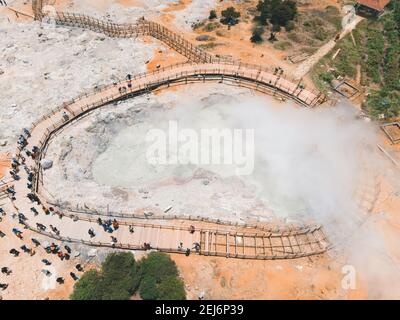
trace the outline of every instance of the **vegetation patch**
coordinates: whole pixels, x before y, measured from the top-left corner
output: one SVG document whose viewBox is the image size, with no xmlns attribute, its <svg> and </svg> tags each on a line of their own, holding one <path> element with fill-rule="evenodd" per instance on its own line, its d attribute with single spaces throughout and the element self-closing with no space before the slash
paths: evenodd
<svg viewBox="0 0 400 320">
<path fill-rule="evenodd" d="M 286 50 L 291 47 L 292 47 L 292 46 L 291 42 L 287 41 L 279 41 L 274 44 L 274 48 L 278 50 Z"/>
<path fill-rule="evenodd" d="M 221 16 L 220 22 L 223 24 L 231 26 L 236 25 L 238 22 L 239 24 L 239 19 L 241 15 L 234 7 L 229 7 L 221 12 Z"/>
<path fill-rule="evenodd" d="M 400 115 L 400 35 L 400 5 L 398 2 L 393 5 L 392 9 L 378 20 L 366 20 L 359 24 L 357 28 L 353 31 L 353 38 L 351 34 L 340 40 L 330 54 L 320 61 L 314 69 L 313 78 L 318 86 L 322 89 L 327 90 L 331 81 L 338 76 L 347 77 L 355 79 L 357 76 L 357 67 L 361 68 L 360 83 L 366 87 L 367 91 L 367 97 L 362 107 L 374 118 L 394 118 Z"/>
<path fill-rule="evenodd" d="M 274 44 L 274 48 L 281 50 L 294 49 L 296 52 L 291 55 L 307 51 L 314 51 L 326 42 L 332 39 L 341 29 L 341 22 L 342 18 L 339 9 L 334 6 L 329 6 L 322 10 L 299 10 L 297 1 L 287 0 L 260 0 L 253 14 L 255 25 L 250 40 L 255 43 L 259 43 L 265 40 L 272 42 L 279 41 L 279 44 Z M 268 31 L 269 36 L 261 36 Z M 262 33 L 259 28 L 263 28 Z"/>
<path fill-rule="evenodd" d="M 129 300 L 138 291 L 142 299 L 162 299 L 185 300 L 186 296 L 183 282 L 180 278 L 176 265 L 167 254 L 155 252 L 149 254 L 148 256 L 137 263 L 132 254 L 128 252 L 122 253 L 113 253 L 108 256 L 102 265 L 101 271 L 94 270 L 90 270 L 84 273 L 80 280 L 75 284 L 73 292 L 70 297 L 71 300 Z"/>
</svg>

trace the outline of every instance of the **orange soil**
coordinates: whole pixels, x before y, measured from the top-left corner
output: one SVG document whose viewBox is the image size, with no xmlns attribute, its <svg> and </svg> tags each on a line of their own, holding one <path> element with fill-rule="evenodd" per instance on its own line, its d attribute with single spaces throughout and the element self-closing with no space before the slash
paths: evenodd
<svg viewBox="0 0 400 320">
<path fill-rule="evenodd" d="M 285 60 L 289 52 L 275 49 L 272 44 L 267 41 L 261 44 L 252 44 L 249 39 L 251 37 L 253 25 L 251 21 L 251 17 L 247 12 L 247 8 L 256 6 L 259 0 L 250 0 L 238 5 L 236 2 L 229 1 L 217 2 L 216 10 L 219 17 L 221 11 L 232 5 L 241 12 L 241 22 L 230 29 L 223 25 L 215 30 L 210 32 L 203 31 L 202 28 L 193 31 L 187 32 L 183 30 L 176 30 L 174 24 L 175 16 L 172 12 L 182 10 L 191 3 L 191 0 L 182 0 L 178 5 L 171 5 L 166 9 L 162 11 L 166 13 L 162 15 L 156 20 L 161 24 L 181 34 L 188 40 L 197 45 L 206 44 L 211 42 L 216 45 L 212 48 L 206 49 L 209 53 L 222 56 L 230 56 L 235 59 L 239 59 L 244 62 L 268 66 L 279 66 L 283 68 L 287 77 L 292 74 L 298 66 Z M 301 6 L 299 10 L 314 9 L 324 9 L 329 5 L 339 7 L 338 2 L 334 0 L 324 0 L 322 1 L 302 1 L 307 4 Z M 195 40 L 198 35 L 210 35 L 216 39 L 208 42 L 202 42 Z M 311 78 L 307 76 L 302 80 L 309 88 L 315 88 Z"/>
<path fill-rule="evenodd" d="M 166 50 L 158 49 L 160 48 L 154 49 L 153 59 L 147 64 L 147 71 L 152 71 L 156 70 L 158 65 L 162 68 L 171 65 L 179 63 L 187 62 L 187 58 L 184 57 L 173 50 L 169 48 L 165 47 Z"/>
<path fill-rule="evenodd" d="M 205 299 L 361 299 L 366 297 L 364 288 L 359 283 L 356 290 L 341 290 L 341 283 L 343 276 L 341 271 L 344 261 L 331 260 L 326 254 L 307 258 L 292 260 L 266 261 L 231 259 L 213 257 L 193 256 L 188 257 L 174 254 L 172 257 L 180 270 L 185 283 L 189 299 L 198 299 L 199 293 L 205 291 Z"/>
<path fill-rule="evenodd" d="M 0 153 L 0 179 L 4 176 L 7 171 L 7 170 L 10 166 L 10 160 L 8 156 L 8 154 L 4 154 Z"/>
<path fill-rule="evenodd" d="M 180 0 L 179 3 L 175 4 L 174 3 L 170 4 L 169 4 L 167 8 L 162 10 L 162 12 L 175 12 L 180 11 L 184 9 L 193 2 L 191 1 L 193 0 Z"/>
</svg>

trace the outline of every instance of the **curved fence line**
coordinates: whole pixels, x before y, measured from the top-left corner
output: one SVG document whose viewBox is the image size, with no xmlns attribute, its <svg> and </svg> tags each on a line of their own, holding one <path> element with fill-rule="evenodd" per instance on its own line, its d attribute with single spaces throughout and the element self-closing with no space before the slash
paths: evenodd
<svg viewBox="0 0 400 320">
<path fill-rule="evenodd" d="M 64 206 L 49 199 L 39 192 L 42 198 L 46 200 L 47 203 L 65 212 L 66 211 L 72 213 L 69 215 L 82 214 L 89 216 L 129 219 L 150 220 L 183 220 L 201 222 L 212 223 L 218 225 L 246 228 L 253 229 L 258 229 L 264 232 L 272 233 L 287 234 L 289 235 L 293 233 L 302 234 L 309 232 L 311 230 L 322 229 L 322 225 L 314 224 L 307 225 L 301 224 L 294 224 L 274 227 L 266 225 L 268 223 L 256 223 L 234 222 L 226 220 L 199 216 L 175 215 L 138 215 L 133 213 L 113 212 L 111 211 L 107 212 L 103 212 L 99 210 L 79 207 L 73 208 L 68 206 Z"/>
<path fill-rule="evenodd" d="M 268 239 L 268 244 L 258 248 L 256 240 L 254 244 L 246 243 L 238 249 L 248 252 L 254 250 L 254 254 L 238 253 L 236 247 L 234 252 L 229 252 L 229 246 L 226 242 L 222 243 L 223 247 L 226 247 L 228 251 L 225 252 L 216 250 L 214 252 L 207 240 L 206 244 L 203 236 L 201 236 L 200 250 L 190 249 L 191 252 L 195 252 L 201 255 L 225 257 L 230 258 L 252 259 L 265 260 L 290 259 L 300 258 L 324 253 L 326 250 L 324 243 L 326 240 L 323 235 L 320 239 L 312 232 L 307 234 L 306 240 L 300 243 L 296 235 L 291 235 L 291 239 L 295 239 L 295 243 L 291 242 L 289 236 L 273 236 L 237 234 L 231 234 L 227 233 L 221 234 L 224 238 L 230 236 L 236 238 L 241 238 L 244 242 L 248 242 L 248 239 L 264 239 Z M 119 242 L 115 243 L 110 243 L 98 241 L 91 241 L 69 237 L 66 237 L 32 227 L 29 224 L 25 223 L 26 228 L 34 232 L 59 241 L 81 244 L 100 247 L 107 247 L 116 249 L 135 250 L 150 250 L 141 244 L 132 244 Z M 158 246 L 151 246 L 151 250 L 169 253 L 175 253 L 186 254 L 185 250 L 180 250 L 172 247 L 168 248 L 156 245 Z M 170 226 L 168 227 L 156 225 L 154 229 L 172 229 L 176 230 L 178 228 Z M 203 230 L 200 232 L 204 234 L 211 231 Z M 259 253 L 261 249 L 263 254 Z M 221 244 L 215 243 L 216 246 Z M 319 249 L 314 248 L 316 245 Z M 153 226 L 145 226 L 151 228 Z M 270 253 L 266 254 L 267 250 Z"/>
<path fill-rule="evenodd" d="M 205 52 L 163 26 L 143 18 L 132 24 L 119 24 L 79 14 L 60 12 L 56 12 L 53 16 L 43 13 L 43 0 L 32 0 L 32 6 L 36 20 L 50 19 L 56 24 L 80 27 L 103 33 L 111 37 L 136 37 L 140 35 L 148 35 L 160 40 L 189 59 L 192 63 L 178 64 L 133 76 L 130 81 L 122 80 L 106 85 L 95 87 L 92 91 L 84 93 L 54 109 L 33 123 L 30 129 L 32 144 L 40 150 L 38 158 L 27 160 L 34 164 L 33 192 L 45 200 L 39 193 L 39 187 L 43 180 L 42 169 L 40 164 L 52 135 L 65 126 L 71 124 L 90 111 L 113 102 L 132 97 L 175 84 L 212 81 L 225 82 L 241 86 L 249 86 L 254 89 L 292 99 L 303 106 L 312 107 L 325 101 L 325 97 L 322 93 L 305 89 L 303 85 L 283 75 L 280 70 L 217 58 Z M 251 228 L 262 230 L 265 234 L 249 233 L 241 234 L 206 228 L 200 231 L 203 254 L 209 255 L 242 258 L 265 259 L 274 259 L 297 258 L 322 253 L 330 247 L 320 225 L 298 226 L 287 226 L 283 228 L 266 227 L 258 224 L 240 224 L 216 219 L 196 217 L 176 216 L 162 216 L 161 219 L 176 219 L 208 222 L 218 225 Z M 125 244 L 115 244 L 87 241 L 54 235 L 48 232 L 40 231 L 44 235 L 60 240 L 81 243 L 90 245 L 139 250 L 141 246 Z M 91 216 L 103 216 L 97 212 L 79 212 L 72 209 L 61 213 L 69 218 L 92 222 L 98 221 Z M 147 228 L 165 228 L 165 226 L 134 222 L 136 226 Z M 157 248 L 157 250 L 169 252 L 181 252 L 175 249 Z M 218 249 L 222 242 L 222 247 L 226 246 L 226 253 Z M 229 247 L 234 242 L 235 252 L 230 252 Z M 259 243 L 262 239 L 262 254 L 258 254 L 260 247 Z M 120 221 L 124 225 L 129 225 L 130 221 Z M 132 214 L 126 217 L 122 214 L 120 218 L 132 218 Z M 237 246 L 238 236 L 243 243 Z M 173 226 L 168 227 L 173 230 L 182 230 Z M 250 248 L 251 256 L 244 253 Z M 150 219 L 160 219 L 160 216 L 155 216 Z M 17 157 L 22 150 L 17 149 Z M 242 254 L 236 250 L 243 250 Z M 272 240 L 279 241 L 274 244 Z M 34 231 L 39 231 L 28 227 Z"/>
</svg>

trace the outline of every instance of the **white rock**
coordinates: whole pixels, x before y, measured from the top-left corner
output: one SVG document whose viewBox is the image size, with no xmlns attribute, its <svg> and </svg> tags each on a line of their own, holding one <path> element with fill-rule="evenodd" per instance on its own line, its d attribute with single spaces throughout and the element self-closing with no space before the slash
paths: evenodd
<svg viewBox="0 0 400 320">
<path fill-rule="evenodd" d="M 44 159 L 42 160 L 40 161 L 42 162 L 40 162 L 43 169 L 46 170 L 50 169 L 53 165 L 53 161 L 52 160 Z"/>
<path fill-rule="evenodd" d="M 91 257 L 95 257 L 97 254 L 97 249 L 91 249 L 90 251 L 89 249 L 88 256 Z"/>
</svg>

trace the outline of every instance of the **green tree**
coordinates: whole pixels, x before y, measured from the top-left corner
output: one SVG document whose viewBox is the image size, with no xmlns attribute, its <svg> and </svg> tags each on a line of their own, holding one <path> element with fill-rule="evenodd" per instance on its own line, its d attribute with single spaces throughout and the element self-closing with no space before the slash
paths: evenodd
<svg viewBox="0 0 400 320">
<path fill-rule="evenodd" d="M 161 300 L 184 300 L 186 299 L 186 295 L 183 282 L 182 280 L 176 277 L 171 277 L 171 276 L 163 279 L 158 286 L 158 299 Z"/>
<path fill-rule="evenodd" d="M 103 276 L 113 282 L 117 283 L 121 283 L 120 285 L 130 292 L 134 292 L 138 286 L 137 273 L 137 266 L 133 255 L 129 252 L 124 252 L 120 253 L 112 253 L 108 255 L 106 259 L 102 265 L 102 272 Z"/>
<path fill-rule="evenodd" d="M 294 19 L 298 13 L 297 6 L 296 2 L 292 0 L 260 0 L 257 6 L 257 10 L 261 13 L 260 14 L 257 19 L 262 25 L 266 25 L 266 21 L 268 20 L 274 25 L 278 24 L 283 27 L 283 26 L 287 26 L 288 22 Z"/>
<path fill-rule="evenodd" d="M 147 257 L 143 258 L 140 262 L 140 272 L 143 276 L 147 275 L 152 277 L 159 281 L 163 278 L 169 276 L 174 276 L 174 277 L 178 276 L 178 271 L 176 265 L 174 261 L 170 259 L 169 255 L 159 252 L 151 252 Z"/>
<path fill-rule="evenodd" d="M 141 280 L 139 289 L 139 293 L 142 299 L 147 300 L 157 300 L 158 296 L 157 289 L 157 282 L 155 278 L 149 275 L 144 275 Z"/>
<path fill-rule="evenodd" d="M 399 33 L 400 31 L 400 1 L 393 1 L 394 5 L 393 14 L 394 22 L 395 20 L 397 27 Z"/>
<path fill-rule="evenodd" d="M 96 270 L 90 270 L 85 273 L 75 285 L 73 293 L 70 297 L 71 300 L 98 300 L 101 298 L 98 294 L 98 287 L 102 279 L 100 273 Z"/>
<path fill-rule="evenodd" d="M 280 5 L 275 8 L 274 8 L 270 21 L 272 24 L 282 26 L 286 26 L 289 21 L 293 20 L 297 11 L 293 10 L 293 7 L 290 5 L 291 1 L 283 1 Z"/>
<path fill-rule="evenodd" d="M 139 292 L 141 297 L 146 300 L 151 300 L 156 299 L 160 300 L 167 299 L 177 299 L 181 300 L 186 299 L 186 296 L 183 283 L 179 276 L 178 270 L 174 261 L 166 254 L 157 252 L 154 252 L 149 254 L 145 259 L 144 257 L 140 263 L 141 282 L 140 280 Z"/>
<path fill-rule="evenodd" d="M 221 23 L 232 26 L 238 23 L 239 22 L 240 12 L 236 11 L 237 10 L 233 7 L 229 7 L 221 12 L 221 15 L 222 17 L 220 21 L 221 21 Z"/>
<path fill-rule="evenodd" d="M 69 298 L 73 300 L 129 300 L 134 293 L 139 289 L 139 293 L 142 298 L 146 300 L 151 299 L 186 299 L 183 281 L 179 277 L 178 270 L 175 263 L 167 254 L 156 252 L 150 253 L 147 257 L 136 263 L 133 255 L 127 251 L 122 253 L 111 253 L 102 264 L 101 271 L 93 270 L 87 271 L 75 285 L 74 291 Z"/>
<path fill-rule="evenodd" d="M 102 264 L 101 272 L 94 270 L 88 270 L 74 286 L 74 291 L 70 298 L 73 300 L 128 300 L 136 290 L 139 284 L 139 278 L 134 257 L 130 252 L 125 252 L 121 253 L 111 253 Z"/>
</svg>

